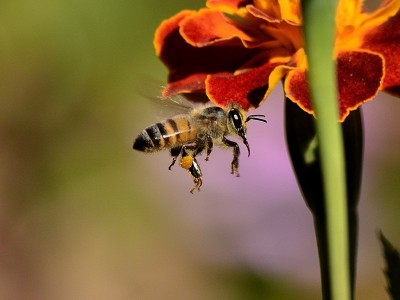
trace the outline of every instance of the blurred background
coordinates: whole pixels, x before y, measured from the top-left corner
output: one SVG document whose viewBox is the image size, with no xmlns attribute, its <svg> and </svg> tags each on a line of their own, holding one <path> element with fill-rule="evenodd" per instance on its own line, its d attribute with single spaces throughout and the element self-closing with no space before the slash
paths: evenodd
<svg viewBox="0 0 400 300">
<path fill-rule="evenodd" d="M 204 176 L 202 192 L 191 195 L 192 179 L 178 166 L 169 171 L 169 153 L 147 155 L 131 150 L 132 143 L 139 131 L 158 120 L 154 105 L 137 93 L 138 79 L 143 73 L 157 81 L 166 81 L 166 70 L 154 53 L 152 42 L 154 32 L 160 22 L 184 8 L 197 9 L 205 5 L 203 0 L 140 1 L 136 0 L 40 0 L 7 0 L 0 3 L 0 299 L 289 299 L 320 299 L 318 258 L 311 216 L 302 199 L 291 168 L 284 140 L 282 88 L 278 87 L 257 113 L 267 114 L 268 124 L 256 122 L 249 124 L 248 140 L 252 149 L 252 157 L 241 156 L 240 179 L 229 174 L 231 154 L 215 148 L 209 162 L 200 161 Z M 360 206 L 360 229 L 357 288 L 357 299 L 388 299 L 385 293 L 384 263 L 376 233 L 380 228 L 399 249 L 400 169 L 400 128 L 398 124 L 400 100 L 383 94 L 364 106 L 365 135 L 365 163 Z"/>
</svg>

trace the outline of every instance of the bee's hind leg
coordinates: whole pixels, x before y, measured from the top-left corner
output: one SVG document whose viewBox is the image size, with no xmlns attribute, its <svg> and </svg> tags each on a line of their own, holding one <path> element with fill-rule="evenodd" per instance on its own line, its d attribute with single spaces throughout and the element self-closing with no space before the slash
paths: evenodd
<svg viewBox="0 0 400 300">
<path fill-rule="evenodd" d="M 191 174 L 195 185 L 190 191 L 193 195 L 193 191 L 196 190 L 200 191 L 200 187 L 202 186 L 202 175 L 200 167 L 195 158 L 193 158 L 192 166 L 189 169 L 190 174 Z"/>
<path fill-rule="evenodd" d="M 233 159 L 231 163 L 231 174 L 235 174 L 238 178 L 239 176 L 239 170 L 238 172 L 239 166 L 239 161 L 240 149 L 237 143 L 227 139 L 226 137 L 223 137 L 222 141 L 224 145 L 233 149 Z"/>
<path fill-rule="evenodd" d="M 168 168 L 170 171 L 172 167 L 175 163 L 180 154 L 181 154 L 182 150 L 182 146 L 177 146 L 179 147 L 175 147 L 170 149 L 170 153 L 173 159 L 172 158 L 172 162 L 169 166 Z"/>
<path fill-rule="evenodd" d="M 200 192 L 200 188 L 202 185 L 202 174 L 201 169 L 195 157 L 197 154 L 203 151 L 203 147 L 198 147 L 198 145 L 196 144 L 191 144 L 189 145 L 184 145 L 182 149 L 182 153 L 180 162 L 180 166 L 188 171 L 192 177 L 193 181 L 195 185 L 194 186 L 190 191 L 193 195 L 194 190 L 199 190 Z M 187 150 L 191 150 L 188 154 Z"/>
<path fill-rule="evenodd" d="M 192 194 L 194 190 L 200 190 L 200 188 L 202 184 L 202 173 L 199 165 L 195 157 L 191 155 L 186 155 L 182 157 L 180 161 L 180 166 L 188 171 L 192 177 L 193 181 L 195 185 L 190 191 Z"/>
</svg>

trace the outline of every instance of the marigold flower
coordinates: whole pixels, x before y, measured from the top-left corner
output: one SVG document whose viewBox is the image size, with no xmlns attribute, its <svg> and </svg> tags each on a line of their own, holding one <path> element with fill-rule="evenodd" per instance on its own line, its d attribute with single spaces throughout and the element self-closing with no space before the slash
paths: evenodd
<svg viewBox="0 0 400 300">
<path fill-rule="evenodd" d="M 302 20 L 300 9 L 300 0 L 207 0 L 207 7 L 198 11 L 184 10 L 162 23 L 156 32 L 154 42 L 157 54 L 169 69 L 168 84 L 162 93 L 166 97 L 181 93 L 205 93 L 211 101 L 221 106 L 226 106 L 228 102 L 238 102 L 246 110 L 258 107 L 267 97 L 280 80 L 284 78 L 284 89 L 286 96 L 307 112 L 313 114 L 306 77 L 307 67 L 307 58 L 303 47 Z M 337 65 L 338 90 L 340 121 L 344 120 L 349 113 L 365 102 L 372 99 L 381 90 L 400 97 L 400 0 L 386 0 L 372 13 L 365 12 L 362 0 L 339 0 L 336 16 L 336 36 L 333 56 Z"/>
</svg>

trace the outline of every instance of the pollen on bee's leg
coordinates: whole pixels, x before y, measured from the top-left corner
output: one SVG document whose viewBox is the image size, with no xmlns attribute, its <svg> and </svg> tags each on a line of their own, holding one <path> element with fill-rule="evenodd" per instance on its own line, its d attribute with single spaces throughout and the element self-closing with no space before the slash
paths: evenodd
<svg viewBox="0 0 400 300">
<path fill-rule="evenodd" d="M 181 167 L 187 170 L 188 170 L 192 167 L 194 159 L 193 157 L 188 155 L 189 156 L 185 156 L 181 158 L 180 163 L 179 163 Z"/>
<path fill-rule="evenodd" d="M 191 167 L 188 170 L 192 178 L 195 185 L 190 191 L 192 194 L 194 190 L 196 190 L 200 191 L 200 187 L 202 186 L 202 173 L 199 165 L 194 157 L 192 157 L 193 159 Z"/>
</svg>

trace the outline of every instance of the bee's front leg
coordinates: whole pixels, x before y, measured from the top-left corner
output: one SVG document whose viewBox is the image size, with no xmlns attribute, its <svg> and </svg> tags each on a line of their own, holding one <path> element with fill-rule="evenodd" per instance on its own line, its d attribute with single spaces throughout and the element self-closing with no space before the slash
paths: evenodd
<svg viewBox="0 0 400 300">
<path fill-rule="evenodd" d="M 239 161 L 240 149 L 237 143 L 229 140 L 224 136 L 222 139 L 222 141 L 224 145 L 233 149 L 233 159 L 231 163 L 231 174 L 235 174 L 238 178 L 239 176 L 239 170 L 238 172 L 239 165 Z"/>
<path fill-rule="evenodd" d="M 206 149 L 206 156 L 205 160 L 208 161 L 209 159 L 209 157 L 213 149 L 213 143 L 212 139 L 210 135 L 206 135 L 205 141 Z"/>
<path fill-rule="evenodd" d="M 177 146 L 179 147 L 175 147 L 170 149 L 170 153 L 173 159 L 172 162 L 168 168 L 170 171 L 172 167 L 175 163 L 179 155 L 181 154 L 182 150 L 182 146 Z"/>
</svg>

